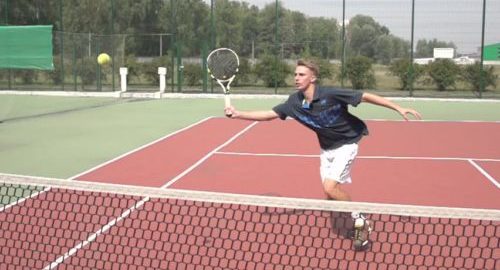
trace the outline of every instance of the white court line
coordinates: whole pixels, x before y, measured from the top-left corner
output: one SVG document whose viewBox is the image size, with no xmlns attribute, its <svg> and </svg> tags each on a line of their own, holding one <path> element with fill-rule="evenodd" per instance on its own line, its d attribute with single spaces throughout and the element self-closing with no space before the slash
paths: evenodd
<svg viewBox="0 0 500 270">
<path fill-rule="evenodd" d="M 38 196 L 39 195 L 51 189 L 49 188 L 45 188 L 45 189 L 38 191 L 26 197 L 24 197 L 6 205 L 0 207 L 0 213 L 12 207 L 24 202 L 25 201 L 29 199 L 31 199 Z"/>
<path fill-rule="evenodd" d="M 445 157 L 418 157 L 396 156 L 359 156 L 356 158 L 363 159 L 381 159 L 404 160 L 424 160 L 447 161 L 466 161 L 473 165 L 477 170 L 498 188 L 500 188 L 500 183 L 483 169 L 474 161 L 481 161 L 479 162 L 487 161 L 500 162 L 500 159 L 491 159 L 469 158 Z M 252 156 L 259 156 L 270 157 L 268 156 L 277 157 L 289 157 L 312 158 L 319 158 L 319 155 L 312 155 L 290 154 L 262 153 L 255 153 L 233 152 L 217 152 L 214 154 L 227 155 Z"/>
<path fill-rule="evenodd" d="M 69 180 L 74 180 L 83 175 L 103 167 L 111 163 L 127 156 L 131 154 L 139 151 L 145 148 L 168 138 L 174 135 L 189 129 L 206 121 L 214 117 L 208 117 L 184 128 L 180 129 L 176 131 L 147 144 L 139 147 L 119 156 L 85 171 L 78 174 L 67 179 Z M 99 235 L 108 230 L 117 222 L 128 216 L 131 212 L 137 208 L 141 207 L 150 198 L 145 198 L 138 202 L 130 209 L 128 209 L 132 211 L 126 211 L 119 217 L 113 220 L 97 232 L 90 236 L 86 241 L 82 242 L 72 249 L 75 251 L 69 255 L 65 257 L 59 262 L 54 262 L 48 266 L 43 269 L 53 269 L 65 259 L 70 256 L 83 247 L 95 239 Z M 4 211 L 25 201 L 29 199 L 32 199 L 46 192 L 50 191 L 51 188 L 46 188 L 38 192 L 34 193 L 29 196 L 15 201 L 11 203 L 0 208 L 0 212 Z M 54 265 L 52 264 L 57 263 Z"/>
<path fill-rule="evenodd" d="M 469 159 L 468 162 L 473 166 L 484 176 L 492 183 L 498 188 L 500 188 L 500 183 L 493 177 L 489 174 L 473 160 L 471 159 Z"/>
<path fill-rule="evenodd" d="M 213 118 L 214 117 L 208 117 L 181 129 L 174 131 L 174 132 L 160 138 L 156 140 L 141 146 L 137 148 L 123 154 L 108 161 L 98 165 L 83 172 L 82 172 L 72 178 L 77 178 L 81 176 L 96 170 L 116 161 L 126 157 L 132 154 L 159 142 L 162 141 L 179 133 L 185 131 Z"/>
<path fill-rule="evenodd" d="M 145 197 L 134 205 L 134 206 L 128 209 L 119 216 L 119 217 L 112 220 L 107 224 L 91 235 L 85 240 L 77 245 L 61 256 L 59 257 L 49 265 L 44 268 L 44 270 L 54 269 L 65 260 L 96 239 L 97 237 L 106 232 L 113 226 L 120 221 L 128 216 L 134 211 L 139 208 L 145 203 L 150 200 L 150 197 Z M 225 142 L 217 147 L 199 160 L 187 169 L 180 174 L 175 177 L 160 188 L 167 188 L 173 184 L 185 175 L 190 172 L 202 163 L 220 149 L 227 145 L 233 141 L 254 126 L 259 122 L 254 122 L 242 130 Z"/>
<path fill-rule="evenodd" d="M 467 161 L 471 160 L 482 161 L 487 161 L 500 162 L 500 159 L 487 159 L 481 158 L 459 157 L 427 157 L 395 156 L 358 156 L 355 158 L 362 159 L 383 159 L 406 160 L 432 160 L 455 161 Z M 270 153 L 259 153 L 237 152 L 229 152 L 221 151 L 214 154 L 227 155 L 254 156 L 264 156 L 287 157 L 294 157 L 315 158 L 319 158 L 319 155 L 307 154 L 290 154 L 284 153 L 286 154 Z"/>
<path fill-rule="evenodd" d="M 219 146 L 205 156 L 183 172 L 171 180 L 162 187 L 168 187 L 187 174 L 197 167 L 207 159 L 211 156 L 218 152 L 217 151 L 226 146 L 254 126 L 259 122 L 254 122 L 248 126 L 244 129 L 239 132 L 231 138 L 224 143 Z"/>
<path fill-rule="evenodd" d="M 125 157 L 131 154 L 139 151 L 154 144 L 159 142 L 179 133 L 189 129 L 204 122 L 209 120 L 214 117 L 208 117 L 195 123 L 169 134 L 149 143 L 141 146 L 128 152 L 123 154 L 108 161 L 100 164 L 96 166 L 71 177 L 67 178 L 67 180 L 74 180 L 81 176 L 96 170 Z M 0 208 L 0 212 L 4 211 L 25 201 L 36 197 L 50 190 L 50 188 L 46 188 L 42 190 L 32 194 L 28 197 L 22 198 Z"/>
<path fill-rule="evenodd" d="M 123 212 L 119 217 L 115 218 L 91 235 L 85 240 L 81 242 L 75 246 L 63 255 L 59 257 L 49 265 L 44 268 L 44 270 L 55 269 L 65 260 L 96 239 L 100 235 L 107 231 L 117 223 L 130 215 L 132 212 L 141 207 L 151 198 L 146 197 L 141 200 L 137 202 L 131 207 Z"/>
</svg>

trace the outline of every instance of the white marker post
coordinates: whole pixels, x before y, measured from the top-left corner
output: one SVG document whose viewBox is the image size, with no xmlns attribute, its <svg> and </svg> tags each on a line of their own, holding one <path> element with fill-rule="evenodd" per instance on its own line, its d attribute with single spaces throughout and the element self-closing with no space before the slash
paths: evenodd
<svg viewBox="0 0 500 270">
<path fill-rule="evenodd" d="M 120 67 L 120 73 L 121 81 L 120 79 L 121 85 L 121 92 L 126 92 L 127 88 L 127 80 L 128 68 L 126 67 Z"/>
<path fill-rule="evenodd" d="M 158 71 L 160 82 L 159 91 L 160 93 L 164 93 L 166 89 L 166 80 L 167 68 L 165 67 L 158 67 Z"/>
</svg>

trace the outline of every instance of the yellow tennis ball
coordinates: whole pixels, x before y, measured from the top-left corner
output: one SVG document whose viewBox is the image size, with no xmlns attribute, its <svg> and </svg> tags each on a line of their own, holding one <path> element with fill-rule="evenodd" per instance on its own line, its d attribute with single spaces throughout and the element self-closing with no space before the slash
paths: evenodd
<svg viewBox="0 0 500 270">
<path fill-rule="evenodd" d="M 101 53 L 97 58 L 97 62 L 101 65 L 105 65 L 109 63 L 111 61 L 111 57 L 107 54 L 105 53 Z"/>
</svg>

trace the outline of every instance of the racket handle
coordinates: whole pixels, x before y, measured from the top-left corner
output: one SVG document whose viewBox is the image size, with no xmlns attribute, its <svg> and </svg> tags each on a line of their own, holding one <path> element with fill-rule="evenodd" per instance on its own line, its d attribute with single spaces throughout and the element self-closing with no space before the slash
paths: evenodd
<svg viewBox="0 0 500 270">
<path fill-rule="evenodd" d="M 229 108 L 231 105 L 229 94 L 225 94 L 224 97 L 225 104 L 225 108 Z"/>
<path fill-rule="evenodd" d="M 224 97 L 225 104 L 225 108 L 229 108 L 231 105 L 229 94 L 225 94 Z M 227 117 L 231 117 L 233 115 L 231 114 L 226 114 Z"/>
</svg>

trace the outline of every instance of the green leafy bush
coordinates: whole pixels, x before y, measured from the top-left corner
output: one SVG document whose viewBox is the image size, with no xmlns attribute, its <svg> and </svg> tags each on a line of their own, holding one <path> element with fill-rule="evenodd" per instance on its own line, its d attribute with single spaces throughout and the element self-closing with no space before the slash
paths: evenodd
<svg viewBox="0 0 500 270">
<path fill-rule="evenodd" d="M 139 63 L 134 55 L 127 55 L 125 59 L 125 66 L 123 67 L 127 67 L 127 79 L 128 83 L 133 82 L 140 82 L 140 72 L 143 66 Z"/>
<path fill-rule="evenodd" d="M 54 84 L 58 85 L 62 83 L 63 79 L 63 69 L 61 63 L 60 56 L 54 56 L 54 70 L 52 70 L 48 72 L 48 76 L 52 81 Z"/>
<path fill-rule="evenodd" d="M 266 87 L 274 87 L 275 85 L 279 87 L 286 86 L 286 77 L 290 75 L 291 69 L 285 62 L 271 55 L 267 55 L 262 58 L 255 68 L 255 72 L 259 78 L 263 80 Z"/>
<path fill-rule="evenodd" d="M 35 71 L 35 70 L 24 69 L 21 69 L 13 71 L 14 77 L 20 77 L 23 84 L 32 84 L 37 78 L 37 74 Z"/>
<path fill-rule="evenodd" d="M 410 86 L 410 68 L 411 68 L 409 59 L 399 59 L 392 62 L 389 66 L 389 71 L 391 75 L 398 77 L 400 84 L 400 90 L 408 90 Z M 424 66 L 419 65 L 414 63 L 413 68 L 413 82 L 415 82 L 424 75 L 425 70 Z"/>
<path fill-rule="evenodd" d="M 148 82 L 152 83 L 156 85 L 160 83 L 159 82 L 158 67 L 170 67 L 170 62 L 171 64 L 170 57 L 166 55 L 164 56 L 155 58 L 154 60 L 148 63 L 144 63 L 141 68 L 144 70 L 144 76 Z M 166 77 L 168 78 L 172 75 L 172 71 L 168 70 L 167 73 Z"/>
<path fill-rule="evenodd" d="M 80 64 L 77 68 L 77 72 L 81 79 L 82 84 L 85 85 L 90 85 L 94 83 L 96 81 L 97 67 L 96 61 L 94 59 L 86 58 L 82 59 Z"/>
<path fill-rule="evenodd" d="M 374 73 L 372 66 L 372 61 L 370 58 L 363 56 L 356 56 L 351 58 L 347 61 L 346 68 L 346 75 L 349 79 L 354 89 L 363 89 L 370 88 L 374 87 L 376 83 Z"/>
<path fill-rule="evenodd" d="M 232 85 L 237 86 L 241 86 L 245 85 L 254 84 L 256 80 L 254 71 L 250 62 L 247 58 L 243 58 L 243 56 L 240 60 L 239 70 L 232 84 Z"/>
<path fill-rule="evenodd" d="M 438 59 L 428 65 L 428 74 L 433 82 L 437 87 L 439 91 L 443 91 L 450 87 L 454 87 L 456 82 L 459 77 L 460 73 L 460 69 L 456 63 L 449 59 Z"/>
<path fill-rule="evenodd" d="M 198 64 L 186 64 L 185 63 L 183 73 L 184 71 L 184 79 L 187 85 L 193 86 L 196 85 L 200 85 L 202 77 L 202 69 L 200 65 Z"/>
<path fill-rule="evenodd" d="M 479 91 L 481 87 L 481 67 L 479 62 L 474 63 L 476 64 L 470 65 L 466 65 L 462 70 L 462 75 L 461 73 L 462 78 L 465 82 L 471 86 L 473 91 Z M 499 76 L 495 74 L 493 66 L 484 66 L 483 72 L 484 76 L 484 86 L 485 90 L 488 86 L 496 87 L 496 82 Z"/>
</svg>

